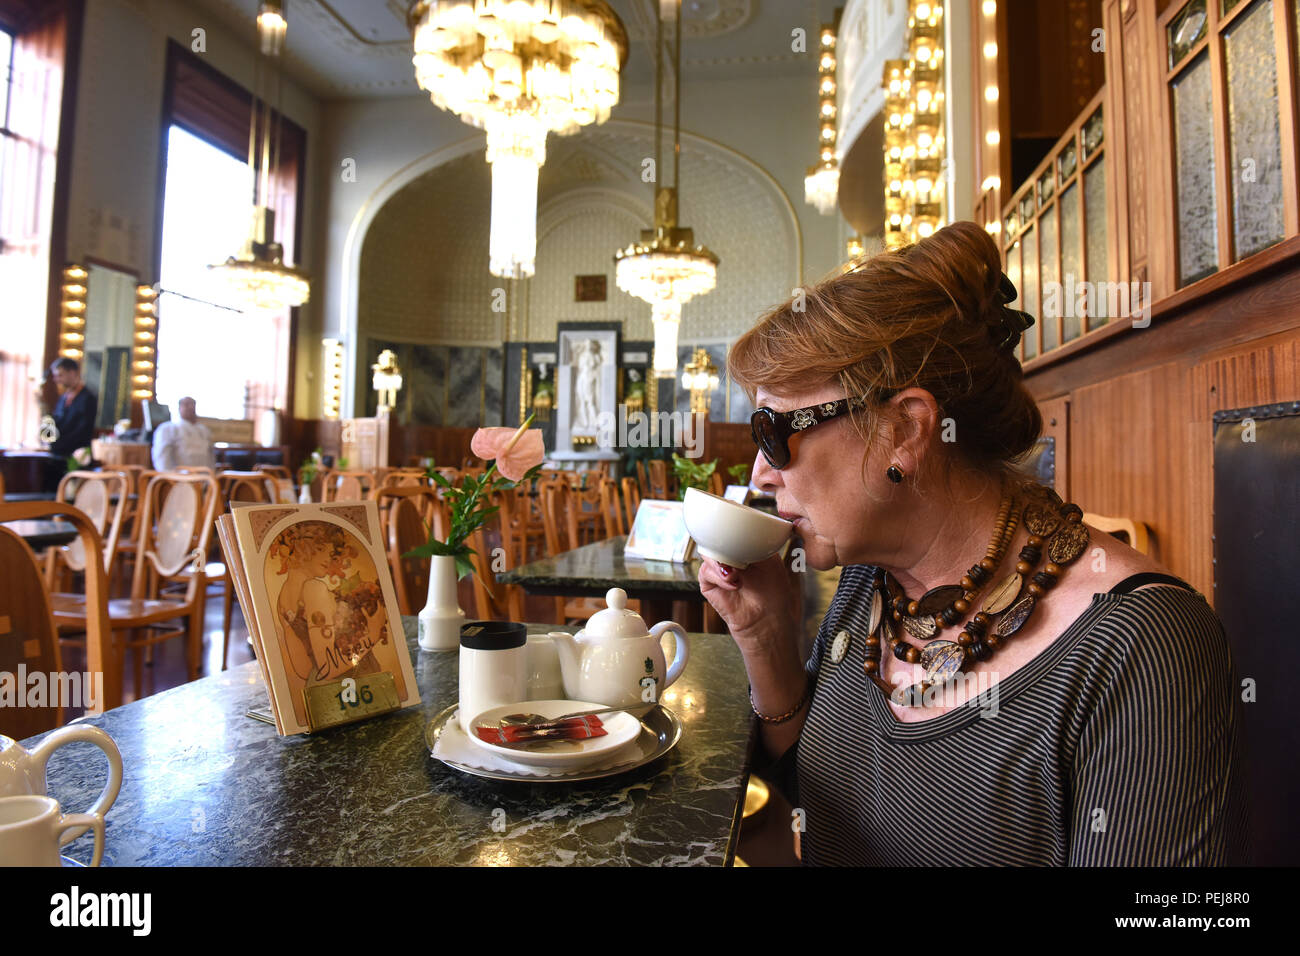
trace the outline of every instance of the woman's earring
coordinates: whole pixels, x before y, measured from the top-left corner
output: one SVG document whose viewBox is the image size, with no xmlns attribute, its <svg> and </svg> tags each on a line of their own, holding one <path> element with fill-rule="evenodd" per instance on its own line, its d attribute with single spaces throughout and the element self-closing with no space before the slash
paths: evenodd
<svg viewBox="0 0 1300 956">
<path fill-rule="evenodd" d="M 903 482 L 904 475 L 897 465 L 892 465 L 887 469 L 886 474 L 890 481 L 896 484 Z"/>
</svg>

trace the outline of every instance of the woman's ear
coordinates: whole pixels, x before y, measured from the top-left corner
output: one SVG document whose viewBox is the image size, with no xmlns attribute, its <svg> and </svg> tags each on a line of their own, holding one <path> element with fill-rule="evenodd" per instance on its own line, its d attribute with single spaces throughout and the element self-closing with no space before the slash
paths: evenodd
<svg viewBox="0 0 1300 956">
<path fill-rule="evenodd" d="M 888 434 L 892 450 L 891 465 L 896 464 L 905 475 L 914 476 L 919 472 L 930 450 L 932 441 L 939 427 L 940 415 L 938 405 L 931 393 L 921 388 L 908 388 L 900 392 L 886 403 L 889 410 Z"/>
</svg>

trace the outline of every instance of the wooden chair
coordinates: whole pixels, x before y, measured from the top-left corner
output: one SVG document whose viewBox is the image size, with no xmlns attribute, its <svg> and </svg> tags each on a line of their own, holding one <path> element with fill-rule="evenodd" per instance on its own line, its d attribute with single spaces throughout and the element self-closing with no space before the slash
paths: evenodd
<svg viewBox="0 0 1300 956">
<path fill-rule="evenodd" d="M 551 557 L 581 546 L 580 508 L 575 498 L 579 494 L 562 481 L 546 486 L 541 492 L 543 501 L 542 510 L 547 554 Z M 597 611 L 604 608 L 604 601 L 598 598 L 567 598 L 563 596 L 555 596 L 555 623 L 563 624 L 572 619 L 584 621 Z"/>
<path fill-rule="evenodd" d="M 111 579 L 123 522 L 129 499 L 129 478 L 121 472 L 72 471 L 64 475 L 58 486 L 56 501 L 72 505 L 92 522 L 101 538 L 102 546 L 99 556 L 107 579 Z M 47 589 L 52 592 L 71 588 L 71 574 L 85 571 L 86 557 L 80 537 L 64 546 L 51 548 L 46 551 L 45 580 Z"/>
<path fill-rule="evenodd" d="M 323 502 L 344 501 L 361 501 L 369 497 L 375 485 L 374 475 L 370 472 L 363 470 L 355 470 L 339 471 L 335 470 L 327 473 L 322 484 L 322 498 Z"/>
<path fill-rule="evenodd" d="M 639 486 L 635 478 L 626 477 L 621 480 L 625 513 L 625 525 L 627 533 L 631 532 L 639 506 L 641 498 Z"/>
<path fill-rule="evenodd" d="M 128 631 L 127 640 L 112 642 L 121 669 L 127 649 L 134 650 L 136 692 L 141 693 L 143 653 L 157 643 L 176 637 L 187 637 L 188 679 L 197 679 L 202 649 L 206 587 L 204 566 L 219 501 L 218 485 L 212 476 L 171 472 L 154 475 L 142 495 L 137 551 L 130 598 L 109 600 L 108 611 L 111 629 Z M 86 630 L 86 599 L 78 595 L 53 595 L 54 619 L 61 630 Z M 160 583 L 177 579 L 186 581 L 186 592 L 180 600 L 159 597 Z M 158 625 L 184 619 L 184 626 L 163 629 Z M 142 631 L 162 631 L 152 636 L 140 636 Z"/>
<path fill-rule="evenodd" d="M 273 483 L 276 479 L 267 476 L 265 472 L 255 471 L 225 471 L 218 476 L 218 489 L 221 503 L 218 507 L 223 512 L 231 510 L 234 502 L 248 502 L 262 504 L 279 503 L 279 493 Z M 204 577 L 208 586 L 220 582 L 223 612 L 222 623 L 223 648 L 222 657 L 222 670 L 226 670 L 234 597 L 234 585 L 223 555 L 219 553 L 205 553 Z M 191 572 L 187 571 L 176 577 L 177 586 L 186 586 Z"/>
<path fill-rule="evenodd" d="M 724 495 L 725 489 L 725 480 L 722 474 L 715 470 L 709 477 L 707 492 L 720 497 Z"/>
<path fill-rule="evenodd" d="M 1126 536 L 1128 545 L 1140 553 L 1150 555 L 1151 537 L 1149 529 L 1145 523 L 1124 517 L 1110 517 L 1086 513 L 1081 517 L 1084 523 L 1101 531 L 1112 534 L 1120 533 Z"/>
<path fill-rule="evenodd" d="M 445 505 L 432 488 L 402 486 L 377 489 L 376 497 L 380 510 L 383 539 L 401 613 L 407 615 L 417 614 L 427 601 L 429 578 L 429 559 L 402 558 L 406 552 L 428 541 L 431 532 L 445 539 L 447 518 Z"/>
<path fill-rule="evenodd" d="M 672 483 L 670 479 L 667 462 L 655 459 L 645 462 L 648 486 L 648 492 L 646 496 L 654 499 L 669 500 L 673 497 Z"/>
<path fill-rule="evenodd" d="M 609 538 L 627 533 L 619 488 L 618 484 L 611 480 L 605 479 L 600 482 L 601 508 L 605 525 L 605 536 Z"/>
<path fill-rule="evenodd" d="M 21 662 L 29 673 L 64 674 L 63 660 L 50 602 L 35 555 L 20 536 L 0 524 L 0 572 L 6 585 L 0 589 L 0 671 L 15 675 Z M 91 687 L 82 686 L 82 699 L 88 714 L 100 713 L 121 704 L 121 673 L 113 670 L 117 659 L 110 649 L 111 635 L 107 612 L 108 580 L 100 561 L 89 561 L 86 568 L 86 672 L 91 675 Z M 104 543 L 93 523 L 71 504 L 56 502 L 0 502 L 0 521 L 65 519 L 75 526 L 83 555 L 103 553 Z M 46 706 L 5 707 L 0 713 L 0 732 L 18 741 L 65 723 L 62 694 L 47 695 Z M 94 675 L 103 674 L 103 696 L 95 697 Z M 59 689 L 74 687 L 71 677 L 58 680 Z M 18 693 L 27 693 L 27 687 L 18 687 Z"/>
<path fill-rule="evenodd" d="M 471 560 L 476 572 L 473 581 L 476 617 L 480 620 L 524 621 L 523 597 L 522 588 L 498 582 L 492 566 L 492 553 L 489 534 L 482 526 L 472 534 L 467 542 L 472 550 Z M 497 524 L 492 520 L 488 524 Z"/>
<path fill-rule="evenodd" d="M 147 487 L 148 482 L 157 472 L 150 468 L 134 465 L 119 465 L 111 469 L 125 475 L 128 480 L 128 501 L 123 517 L 123 522 L 117 543 L 114 559 L 114 577 L 120 579 L 121 588 L 117 588 L 117 582 L 109 582 L 115 593 L 120 594 L 129 590 L 130 575 L 133 571 L 141 492 Z"/>
<path fill-rule="evenodd" d="M 424 469 L 412 468 L 393 468 L 385 470 L 383 475 L 379 477 L 375 492 L 382 488 L 399 487 L 428 486 L 430 482 Z"/>
</svg>

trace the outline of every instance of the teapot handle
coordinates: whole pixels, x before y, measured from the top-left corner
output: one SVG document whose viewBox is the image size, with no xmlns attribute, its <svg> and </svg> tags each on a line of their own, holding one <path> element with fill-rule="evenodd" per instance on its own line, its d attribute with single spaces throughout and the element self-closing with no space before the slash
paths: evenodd
<svg viewBox="0 0 1300 956">
<path fill-rule="evenodd" d="M 664 632 L 672 632 L 674 640 L 674 654 L 671 662 L 668 666 L 665 678 L 664 688 L 670 686 L 681 674 L 688 660 L 689 650 L 687 635 L 683 627 L 675 622 L 661 622 L 650 629 L 650 635 L 661 642 Z"/>
<path fill-rule="evenodd" d="M 102 817 L 114 803 L 120 791 L 123 775 L 123 766 L 120 752 L 113 738 L 100 728 L 84 724 L 70 724 L 53 731 L 30 753 L 43 781 L 47 761 L 54 751 L 65 744 L 76 742 L 90 743 L 100 748 L 108 759 L 109 767 L 108 778 L 97 800 L 87 812 Z M 76 829 L 64 830 L 59 843 L 65 845 L 85 833 L 87 827 L 77 822 Z"/>
</svg>

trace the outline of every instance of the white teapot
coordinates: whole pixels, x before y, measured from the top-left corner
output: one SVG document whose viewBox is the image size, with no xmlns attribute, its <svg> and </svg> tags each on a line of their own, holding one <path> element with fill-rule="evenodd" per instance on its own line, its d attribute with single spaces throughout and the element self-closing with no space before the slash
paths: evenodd
<svg viewBox="0 0 1300 956">
<path fill-rule="evenodd" d="M 559 656 L 565 693 L 569 699 L 623 708 L 636 717 L 648 712 L 659 700 L 663 691 L 680 676 L 688 659 L 689 648 L 685 629 L 673 622 L 661 622 L 648 630 L 641 616 L 626 608 L 627 594 L 622 588 L 613 588 L 606 593 L 607 608 L 592 615 L 586 626 L 575 635 L 562 632 L 551 632 Z M 667 631 L 674 636 L 673 658 L 665 673 L 665 657 L 660 640 Z"/>
<path fill-rule="evenodd" d="M 91 743 L 103 750 L 109 762 L 108 779 L 99 797 L 88 813 L 102 815 L 112 806 L 119 793 L 122 781 L 123 767 L 120 753 L 113 739 L 101 729 L 88 725 L 71 724 L 52 731 L 30 753 L 11 738 L 0 734 L 0 797 L 31 795 L 46 796 L 46 765 L 53 752 L 63 745 L 79 741 Z M 86 826 L 78 826 L 63 832 L 59 842 L 66 844 L 85 832 Z"/>
</svg>

